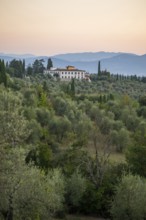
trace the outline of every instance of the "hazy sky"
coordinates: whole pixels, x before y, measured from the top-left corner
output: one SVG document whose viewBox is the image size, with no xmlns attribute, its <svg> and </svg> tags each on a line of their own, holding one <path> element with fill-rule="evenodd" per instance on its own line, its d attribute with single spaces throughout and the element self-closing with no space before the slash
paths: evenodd
<svg viewBox="0 0 146 220">
<path fill-rule="evenodd" d="M 11 53 L 32 53 L 38 55 L 52 55 L 57 53 L 94 51 L 112 51 L 133 52 L 138 54 L 142 54 L 146 53 L 146 0 L 0 0 L 0 52 Z"/>
</svg>

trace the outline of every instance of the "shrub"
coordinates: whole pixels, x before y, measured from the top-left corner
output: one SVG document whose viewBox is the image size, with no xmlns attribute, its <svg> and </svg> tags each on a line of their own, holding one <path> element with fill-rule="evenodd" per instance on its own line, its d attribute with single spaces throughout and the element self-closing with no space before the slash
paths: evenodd
<svg viewBox="0 0 146 220">
<path fill-rule="evenodd" d="M 140 220 L 144 220 L 146 215 L 146 181 L 140 177 L 138 176 L 134 176 L 130 174 L 128 175 L 123 177 L 121 182 L 116 188 L 116 193 L 113 201 L 112 202 L 111 209 L 111 213 L 114 220 Z"/>
</svg>

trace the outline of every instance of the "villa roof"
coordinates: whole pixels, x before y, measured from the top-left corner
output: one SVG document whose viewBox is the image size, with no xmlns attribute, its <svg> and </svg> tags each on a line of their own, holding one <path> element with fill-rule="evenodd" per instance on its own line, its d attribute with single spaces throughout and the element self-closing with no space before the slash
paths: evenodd
<svg viewBox="0 0 146 220">
<path fill-rule="evenodd" d="M 70 72 L 79 71 L 85 72 L 85 70 L 73 69 L 59 68 L 58 68 L 54 71 L 66 71 Z"/>
</svg>

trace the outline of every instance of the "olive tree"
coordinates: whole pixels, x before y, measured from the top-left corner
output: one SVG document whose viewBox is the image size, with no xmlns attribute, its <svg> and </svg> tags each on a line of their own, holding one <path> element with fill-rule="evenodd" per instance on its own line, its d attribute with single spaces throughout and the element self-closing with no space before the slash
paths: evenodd
<svg viewBox="0 0 146 220">
<path fill-rule="evenodd" d="M 75 171 L 71 176 L 72 177 L 68 178 L 67 185 L 67 197 L 66 195 L 68 205 L 71 206 L 77 207 L 79 204 L 86 189 L 86 180 L 79 171 Z"/>
<path fill-rule="evenodd" d="M 59 169 L 55 169 L 47 172 L 49 173 L 46 175 L 38 169 L 32 165 L 26 165 L 25 160 L 25 153 L 23 149 L 13 148 L 10 150 L 3 149 L 3 153 L 0 154 L 0 168 L 0 196 L 1 194 L 0 203 L 0 215 L 3 217 L 1 218 L 6 220 L 21 219 L 48 219 L 58 211 L 63 210 L 64 192 L 64 177 Z"/>
<path fill-rule="evenodd" d="M 27 127 L 28 126 L 28 122 L 25 119 L 21 110 L 21 102 L 20 98 L 14 94 L 10 92 L 5 92 L 5 91 L 0 94 L 0 145 L 1 145 L 17 146 L 20 144 L 23 144 L 29 134 L 29 131 Z"/>
<path fill-rule="evenodd" d="M 134 176 L 130 174 L 128 175 L 123 177 L 121 182 L 116 188 L 116 193 L 114 198 L 112 202 L 111 209 L 111 213 L 114 220 L 130 220 L 128 219 L 135 220 L 144 220 L 146 215 L 146 181 L 140 177 L 138 176 Z"/>
<path fill-rule="evenodd" d="M 90 136 L 91 140 L 90 144 L 94 150 L 92 155 L 89 155 L 83 159 L 83 163 L 85 164 L 86 168 L 87 175 L 90 180 L 94 185 L 96 188 L 97 189 L 101 186 L 104 178 L 105 174 L 109 167 L 109 159 L 112 151 L 112 147 L 110 138 L 108 135 L 104 135 L 100 132 L 99 128 L 95 125 L 90 132 Z"/>
</svg>

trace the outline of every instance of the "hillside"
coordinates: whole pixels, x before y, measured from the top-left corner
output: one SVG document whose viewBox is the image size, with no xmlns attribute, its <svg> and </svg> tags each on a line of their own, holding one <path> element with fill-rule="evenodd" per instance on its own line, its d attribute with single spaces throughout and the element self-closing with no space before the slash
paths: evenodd
<svg viewBox="0 0 146 220">
<path fill-rule="evenodd" d="M 118 213 L 124 216 L 125 212 L 129 209 L 129 203 L 131 208 L 129 212 L 131 216 L 138 214 L 135 219 L 140 219 L 139 216 L 145 214 L 146 200 L 146 183 L 144 178 L 146 178 L 145 162 L 146 154 L 146 82 L 136 77 L 112 76 L 109 78 L 95 77 L 91 82 L 74 80 L 66 82 L 52 78 L 47 75 L 35 72 L 27 78 L 20 75 L 13 76 L 13 72 L 7 77 L 1 77 L 0 86 L 0 122 L 1 126 L 0 133 L 0 206 L 0 219 L 7 220 L 18 219 L 83 220 L 94 220 L 111 219 L 111 214 Z M 7 72 L 3 62 L 0 62 L 1 75 L 5 76 Z M 5 213 L 10 212 L 12 217 L 8 219 Z M 118 219 L 130 219 L 128 218 L 115 218 Z M 118 198 L 118 205 L 115 203 Z M 22 61 L 19 66 L 23 66 Z M 139 209 L 139 204 L 142 209 Z"/>
</svg>

